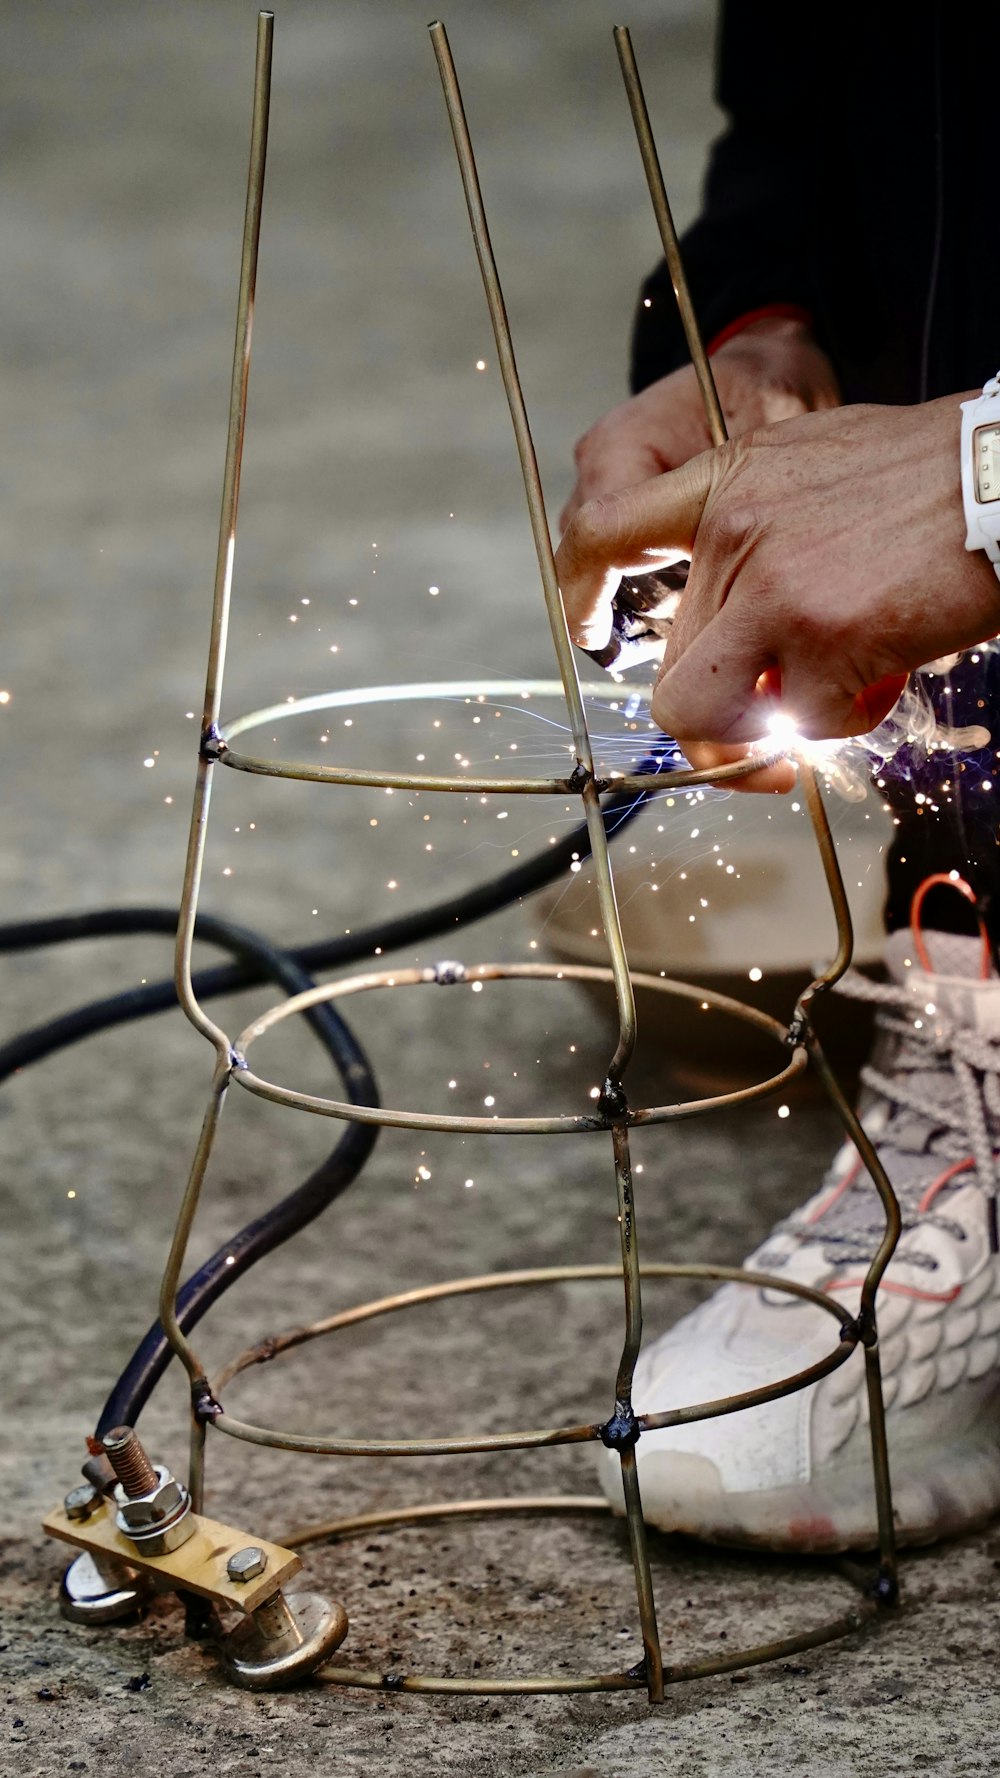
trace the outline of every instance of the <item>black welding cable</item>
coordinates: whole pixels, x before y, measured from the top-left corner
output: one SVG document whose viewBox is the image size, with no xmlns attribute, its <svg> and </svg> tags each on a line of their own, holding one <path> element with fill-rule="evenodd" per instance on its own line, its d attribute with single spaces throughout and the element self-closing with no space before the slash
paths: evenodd
<svg viewBox="0 0 1000 1778">
<path fill-rule="evenodd" d="M 200 972 L 194 981 L 200 998 L 234 990 L 270 977 L 292 994 L 313 985 L 304 964 L 317 968 L 369 956 L 378 941 L 383 951 L 463 926 L 553 880 L 573 858 L 584 858 L 590 850 L 586 827 L 579 828 L 556 847 L 486 885 L 432 907 L 358 933 L 283 953 L 247 929 L 212 915 L 198 916 L 196 937 L 230 950 L 240 961 Z M 372 1150 L 378 1129 L 350 1124 L 332 1154 L 297 1189 L 226 1242 L 180 1288 L 177 1313 L 182 1328 L 189 1331 L 235 1280 L 321 1213 L 356 1178 Z M 0 1049 L 0 1078 L 94 1031 L 146 1015 L 177 1003 L 172 981 L 110 997 L 21 1036 Z M 124 909 L 14 923 L 0 929 L 0 950 L 20 950 L 82 938 L 154 931 L 172 934 L 177 920 L 173 909 Z M 148 1330 L 111 1391 L 95 1429 L 98 1438 L 114 1424 L 134 1424 L 172 1356 L 159 1321 Z M 320 1005 L 305 1015 L 335 1062 L 351 1103 L 377 1104 L 377 1089 L 368 1060 L 343 1020 L 328 1006 Z M 647 798 L 630 794 L 611 798 L 604 810 L 605 825 L 616 831 L 636 814 Z"/>
<path fill-rule="evenodd" d="M 333 1151 L 298 1188 L 251 1222 L 221 1246 L 183 1283 L 177 1298 L 178 1321 L 187 1333 L 237 1278 L 317 1217 L 354 1181 L 371 1154 L 379 1127 L 349 1123 Z M 98 1440 L 115 1425 L 134 1425 L 173 1355 L 159 1320 L 148 1329 L 111 1390 L 95 1428 Z M 331 1057 L 351 1104 L 377 1105 L 378 1091 L 368 1058 L 347 1025 L 331 1006 L 321 1004 L 305 1015 Z M 292 958 L 245 929 L 211 917 L 202 935 L 229 950 L 292 994 L 311 988 L 313 979 Z"/>
<path fill-rule="evenodd" d="M 384 953 L 450 933 L 502 908 L 553 881 L 576 859 L 584 860 L 591 851 L 586 825 L 581 825 L 553 847 L 490 881 L 443 901 L 371 927 L 288 950 L 283 955 L 302 968 L 316 972 L 371 958 L 377 947 Z M 99 1032 L 177 1006 L 176 990 L 171 979 L 135 987 L 73 1010 L 0 1044 L 0 1082 L 32 1063 Z M 0 924 L 0 953 L 40 948 L 80 939 L 154 932 L 173 935 L 178 920 L 175 908 L 125 908 Z M 267 973 L 245 946 L 238 962 L 199 970 L 192 979 L 200 1002 L 259 983 Z M 605 827 L 616 833 L 636 816 L 648 798 L 644 792 L 611 795 L 603 810 Z M 211 942 L 228 923 L 200 913 L 196 922 L 195 937 Z"/>
</svg>

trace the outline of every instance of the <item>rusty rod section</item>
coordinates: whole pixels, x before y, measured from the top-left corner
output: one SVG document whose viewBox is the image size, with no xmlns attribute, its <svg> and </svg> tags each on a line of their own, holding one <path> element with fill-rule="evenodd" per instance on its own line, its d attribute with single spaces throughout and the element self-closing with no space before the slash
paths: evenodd
<svg viewBox="0 0 1000 1778">
<path fill-rule="evenodd" d="M 250 154 L 223 487 L 199 759 L 184 873 L 175 956 L 175 979 L 179 999 L 189 1019 L 215 1046 L 220 1056 L 229 1050 L 227 1035 L 201 1010 L 191 982 L 191 957 L 201 878 L 211 791 L 212 759 L 206 747 L 218 729 L 231 597 L 239 491 L 244 436 L 260 226 L 267 150 L 274 14 L 263 10 L 258 14 Z"/>
<path fill-rule="evenodd" d="M 714 378 L 704 346 L 687 283 L 686 275 L 628 28 L 616 25 L 613 34 L 652 205 L 659 231 L 688 348 L 696 374 L 713 445 L 717 446 L 727 441 L 727 430 Z"/>
<path fill-rule="evenodd" d="M 478 1454 L 502 1450 L 522 1450 L 606 1440 L 607 1422 L 592 1422 L 560 1427 L 427 1439 L 353 1439 L 304 1434 L 265 1427 L 221 1413 L 210 1422 L 216 1430 L 246 1442 L 270 1448 L 290 1450 L 318 1456 L 397 1457 Z M 634 1423 L 639 1432 L 711 1418 L 719 1418 L 784 1397 L 822 1379 L 850 1359 L 858 1340 L 852 1335 L 841 1339 L 827 1355 L 785 1379 L 715 1400 L 659 1413 L 636 1415 Z M 779 1288 L 779 1280 L 765 1279 L 765 1288 Z"/>
</svg>

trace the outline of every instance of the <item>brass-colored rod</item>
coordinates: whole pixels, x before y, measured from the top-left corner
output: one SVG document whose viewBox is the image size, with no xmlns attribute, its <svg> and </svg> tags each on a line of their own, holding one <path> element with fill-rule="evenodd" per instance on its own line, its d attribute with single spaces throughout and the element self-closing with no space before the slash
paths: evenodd
<svg viewBox="0 0 1000 1778">
<path fill-rule="evenodd" d="M 192 1382 L 197 1382 L 205 1375 L 204 1368 L 181 1328 L 176 1313 L 176 1298 L 190 1235 L 228 1086 L 230 1070 L 227 1063 L 220 1059 L 215 1068 L 210 1096 L 200 1131 L 198 1143 L 174 1229 L 160 1288 L 159 1303 L 160 1321 L 169 1344 L 183 1364 Z"/>
<path fill-rule="evenodd" d="M 426 1439 L 355 1439 L 309 1435 L 268 1428 L 223 1414 L 211 1422 L 217 1430 L 242 1440 L 269 1448 L 292 1450 L 320 1456 L 394 1457 L 441 1456 L 539 1448 L 597 1441 L 602 1435 L 605 1423 L 600 1421 L 551 1428 Z M 828 1354 L 789 1377 L 730 1396 L 659 1413 L 639 1414 L 636 1421 L 641 1432 L 692 1422 L 723 1417 L 782 1398 L 822 1379 L 849 1359 L 857 1343 L 856 1338 L 842 1338 Z M 763 1288 L 778 1288 L 776 1279 L 764 1278 Z"/>
<path fill-rule="evenodd" d="M 616 25 L 613 33 L 643 166 L 686 340 L 697 378 L 713 445 L 717 446 L 727 441 L 727 430 L 715 382 L 692 303 L 682 258 L 628 28 Z"/>
<path fill-rule="evenodd" d="M 575 1677 L 551 1676 L 507 1680 L 486 1678 L 464 1679 L 433 1675 L 394 1673 L 388 1674 L 382 1671 L 327 1666 L 319 1669 L 316 1677 L 333 1685 L 391 1692 L 449 1695 L 494 1696 L 564 1694 L 641 1690 L 646 1683 L 642 1675 L 628 1672 Z"/>
<path fill-rule="evenodd" d="M 853 953 L 854 939 L 852 919 L 834 842 L 814 766 L 806 759 L 798 755 L 796 761 L 800 782 L 817 845 L 836 922 L 838 947 L 835 958 L 814 980 L 800 998 L 797 1011 L 804 1013 L 816 995 L 827 990 L 839 981 L 850 965 Z"/>
<path fill-rule="evenodd" d="M 189 1439 L 189 1460 L 188 1487 L 193 1512 L 201 1514 L 204 1507 L 206 1424 L 192 1410 Z"/>
<path fill-rule="evenodd" d="M 255 1096 L 325 1117 L 388 1128 L 398 1128 L 491 1136 L 573 1135 L 605 1133 L 607 1126 L 600 1118 L 577 1114 L 525 1117 L 492 1117 L 426 1114 L 383 1108 L 362 1107 L 351 1102 L 332 1100 L 291 1089 L 266 1080 L 242 1065 L 235 1069 L 230 1078 Z M 629 1111 L 624 1121 L 631 1127 L 673 1123 L 705 1115 L 708 1111 L 752 1102 L 779 1092 L 806 1071 L 807 1051 L 800 1046 L 780 1072 L 762 1082 L 704 1099 Z"/>
<path fill-rule="evenodd" d="M 217 1396 L 235 1376 L 310 1341 L 388 1314 L 468 1294 L 568 1283 L 621 1282 L 621 1265 L 607 1263 L 533 1268 L 483 1274 L 411 1289 L 348 1308 L 311 1324 L 268 1335 L 261 1344 L 248 1348 L 229 1363 L 210 1385 Z M 647 1262 L 640 1267 L 643 1280 L 690 1279 L 705 1282 L 740 1282 L 757 1289 L 775 1288 L 817 1306 L 846 1327 L 854 1320 L 848 1309 L 831 1296 L 792 1279 L 778 1279 L 742 1268 L 701 1263 Z"/>
<path fill-rule="evenodd" d="M 585 779 L 584 799 L 595 867 L 599 906 L 613 973 L 619 1020 L 619 1038 L 610 1071 L 617 1082 L 635 1046 L 635 1008 L 628 965 L 607 853 L 607 840 L 593 788 L 593 759 L 587 720 L 561 598 L 539 471 L 514 353 L 510 329 L 484 207 L 470 134 L 445 27 L 437 20 L 429 28 L 444 94 L 505 390 L 512 419 L 542 588 L 579 766 Z"/>
<path fill-rule="evenodd" d="M 879 1349 L 877 1342 L 865 1347 L 866 1383 L 869 1408 L 870 1436 L 879 1538 L 880 1578 L 887 1587 L 888 1600 L 894 1604 L 898 1587 L 897 1553 L 884 1399 L 881 1378 Z"/>
<path fill-rule="evenodd" d="M 223 743 L 217 763 L 243 773 L 309 782 L 437 793 L 516 795 L 579 795 L 580 784 L 572 778 L 559 778 L 450 776 L 314 764 L 307 762 L 277 760 L 236 752 Z M 632 791 L 667 795 L 682 789 L 735 781 L 787 755 L 785 749 L 756 749 L 747 757 L 718 768 L 659 773 L 610 773 L 606 778 L 594 777 L 593 788 L 598 793 Z"/>
<path fill-rule="evenodd" d="M 318 1677 L 331 1684 L 362 1689 L 430 1694 L 496 1696 L 595 1692 L 642 1689 L 647 1683 L 641 1671 L 578 1677 L 545 1676 L 529 1679 L 453 1678 L 428 1674 L 393 1673 L 328 1665 L 320 1670 Z M 852 1610 L 813 1629 L 751 1647 L 696 1661 L 672 1664 L 663 1673 L 664 1683 L 670 1685 L 711 1677 L 791 1657 L 853 1633 L 875 1617 L 879 1606 L 872 1600 L 860 1599 Z"/>
<path fill-rule="evenodd" d="M 262 10 L 258 15 L 250 155 L 223 486 L 199 759 L 184 873 L 175 956 L 175 978 L 179 999 L 190 1021 L 213 1043 L 221 1059 L 228 1048 L 227 1036 L 204 1012 L 195 998 L 191 977 L 191 958 L 202 871 L 211 786 L 212 761 L 204 753 L 204 741 L 216 731 L 220 710 L 231 596 L 239 489 L 243 449 L 261 211 L 266 161 L 271 76 L 274 14 Z"/>
<path fill-rule="evenodd" d="M 608 1516 L 612 1509 L 605 1496 L 541 1496 L 489 1497 L 432 1502 L 332 1519 L 321 1523 L 296 1527 L 278 1539 L 283 1547 L 299 1549 L 321 1541 L 336 1541 L 378 1530 L 466 1518 L 509 1516 L 515 1517 L 554 1513 Z"/>
<path fill-rule="evenodd" d="M 625 1337 L 616 1380 L 616 1409 L 630 1413 L 632 1408 L 632 1379 L 641 1344 L 642 1326 L 641 1279 L 632 1172 L 627 1127 L 617 1122 L 612 1130 L 625 1310 Z"/>
<path fill-rule="evenodd" d="M 632 1565 L 634 1573 L 644 1653 L 644 1676 L 650 1703 L 662 1703 L 664 1694 L 664 1672 L 657 1624 L 655 1603 L 639 1486 L 635 1447 L 631 1446 L 620 1453 L 621 1474 Z"/>
<path fill-rule="evenodd" d="M 886 1230 L 867 1271 L 861 1293 L 861 1306 L 863 1313 L 874 1321 L 876 1291 L 902 1234 L 901 1214 L 898 1200 L 873 1143 L 843 1091 L 814 1034 L 810 1033 L 808 1043 L 810 1058 L 849 1138 L 856 1148 L 875 1186 L 886 1217 Z"/>
</svg>

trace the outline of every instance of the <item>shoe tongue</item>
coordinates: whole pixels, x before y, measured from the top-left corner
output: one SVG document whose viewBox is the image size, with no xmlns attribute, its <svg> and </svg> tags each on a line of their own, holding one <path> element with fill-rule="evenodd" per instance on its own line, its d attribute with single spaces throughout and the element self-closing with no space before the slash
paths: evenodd
<svg viewBox="0 0 1000 1778">
<path fill-rule="evenodd" d="M 930 974 L 921 966 L 910 929 L 889 934 L 886 947 L 886 964 L 891 980 L 912 995 L 920 1014 L 933 1019 L 935 1012 L 961 1024 L 972 1027 L 991 1039 L 1000 1039 L 1000 981 L 992 974 L 985 980 L 981 978 L 982 945 L 979 939 L 949 933 L 924 930 L 923 935 L 924 946 L 933 968 Z"/>
</svg>

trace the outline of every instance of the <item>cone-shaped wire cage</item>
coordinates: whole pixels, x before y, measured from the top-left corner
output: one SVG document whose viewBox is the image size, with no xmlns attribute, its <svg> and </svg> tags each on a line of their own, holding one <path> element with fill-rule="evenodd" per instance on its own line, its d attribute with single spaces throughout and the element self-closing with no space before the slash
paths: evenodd
<svg viewBox="0 0 1000 1778">
<path fill-rule="evenodd" d="M 177 942 L 176 985 L 187 1016 L 215 1049 L 210 1099 L 164 1273 L 160 1302 L 161 1322 L 192 1383 L 191 1492 L 196 1509 L 201 1504 L 207 1430 L 274 1449 L 340 1457 L 455 1455 L 601 1441 L 618 1453 L 643 1642 L 643 1658 L 622 1672 L 521 1678 L 393 1673 L 327 1666 L 326 1679 L 346 1684 L 418 1691 L 521 1692 L 645 1689 L 652 1702 L 663 1700 L 665 1681 L 704 1676 L 800 1651 L 845 1633 L 896 1596 L 895 1550 L 875 1312 L 875 1294 L 899 1235 L 899 1207 L 877 1156 L 823 1057 L 808 1016 L 812 1000 L 845 973 L 852 953 L 851 922 L 820 790 L 810 763 L 798 759 L 800 779 L 837 925 L 838 954 L 800 998 L 787 1025 L 724 995 L 660 977 L 630 973 L 622 936 L 601 801 L 603 792 L 648 791 L 649 777 L 639 773 L 603 779 L 596 773 L 584 702 L 564 617 L 535 455 L 456 74 L 443 25 L 434 23 L 431 32 L 514 430 L 558 675 L 572 737 L 576 763 L 566 776 L 547 778 L 450 777 L 307 763 L 243 753 L 232 745 L 238 737 L 282 718 L 344 702 L 344 693 L 279 705 L 225 724 L 221 710 L 267 138 L 273 16 L 259 14 L 251 150 L 221 521 L 202 730 Z M 241 1354 L 211 1383 L 177 1316 L 177 1287 L 229 1083 L 288 1108 L 359 1123 L 511 1139 L 522 1134 L 589 1133 L 610 1144 L 621 1246 L 621 1266 L 563 1265 L 463 1279 L 386 1297 L 267 1341 L 268 1356 L 337 1330 L 429 1301 L 496 1290 L 622 1277 L 625 1336 L 607 1417 L 589 1423 L 418 1439 L 294 1433 L 238 1420 L 222 1403 L 221 1393 L 236 1374 L 261 1356 L 260 1347 Z M 273 777 L 450 794 L 552 795 L 579 799 L 589 834 L 608 961 L 607 966 L 489 963 L 373 971 L 312 988 L 261 1014 L 235 1040 L 207 1015 L 193 991 L 191 961 L 213 778 L 219 765 Z M 880 1545 L 878 1573 L 846 1613 L 780 1640 L 664 1671 L 639 1487 L 636 1443 L 653 1429 L 735 1413 L 808 1387 L 850 1359 L 859 1344 L 864 1352 Z M 857 1316 L 821 1292 L 796 1282 L 724 1266 L 641 1264 L 628 1134 L 634 1126 L 702 1116 L 776 1092 L 812 1067 L 874 1180 L 885 1214 L 885 1233 L 866 1274 Z M 599 1096 L 575 1114 L 491 1118 L 359 1105 L 302 1092 L 256 1073 L 247 1058 L 255 1040 L 288 1018 L 363 991 L 439 985 L 460 994 L 485 981 L 555 978 L 611 984 L 619 1032 Z M 829 1352 L 804 1370 L 737 1395 L 661 1412 L 644 1412 L 631 1395 L 640 1342 L 642 1277 L 721 1279 L 776 1290 L 809 1302 L 831 1316 Z M 636 1040 L 635 988 L 698 1000 L 771 1036 L 781 1063 L 769 1077 L 739 1089 L 689 1101 L 634 1108 L 626 1095 L 626 1073 Z M 691 306 L 628 32 L 618 27 L 615 39 L 653 204 L 715 443 L 726 438 L 722 414 Z M 430 1517 L 595 1506 L 590 1499 L 528 1497 L 495 1501 L 460 1501 L 349 1517 L 298 1533 L 298 1541 Z M 761 750 L 724 770 L 672 772 L 671 790 L 731 780 L 761 766 Z"/>
</svg>

